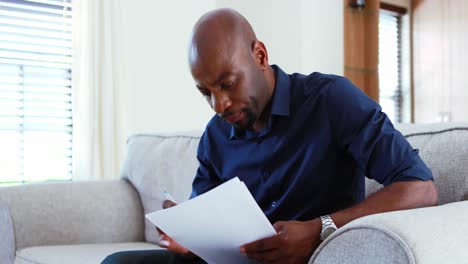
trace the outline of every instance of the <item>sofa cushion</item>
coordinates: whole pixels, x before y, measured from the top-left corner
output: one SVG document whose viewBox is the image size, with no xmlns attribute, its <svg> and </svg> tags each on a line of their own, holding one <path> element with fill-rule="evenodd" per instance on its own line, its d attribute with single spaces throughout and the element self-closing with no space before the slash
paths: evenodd
<svg viewBox="0 0 468 264">
<path fill-rule="evenodd" d="M 40 263 L 55 264 L 61 264 L 65 263 L 70 264 L 94 264 L 101 263 L 106 256 L 119 251 L 136 250 L 142 250 L 159 249 L 156 245 L 150 243 L 138 242 L 131 242 L 129 243 L 90 244 L 72 245 L 48 246 L 41 246 L 25 248 L 17 251 L 16 255 L 15 264 L 36 264 Z"/>
<path fill-rule="evenodd" d="M 435 124 L 399 124 L 395 127 L 408 139 L 413 148 L 419 149 L 419 153 L 421 157 L 426 163 L 433 173 L 434 179 L 439 191 L 439 203 L 442 204 L 464 200 L 468 199 L 468 124 L 464 123 L 439 123 Z M 379 184 L 371 180 L 366 181 L 368 195 L 381 188 Z"/>
<path fill-rule="evenodd" d="M 127 156 L 122 169 L 122 177 L 129 179 L 139 193 L 143 206 L 145 214 L 161 209 L 162 201 L 166 199 L 162 194 L 162 190 L 166 190 L 172 195 L 176 202 L 180 202 L 188 199 L 191 191 L 191 185 L 196 173 L 198 166 L 198 162 L 196 158 L 196 153 L 201 134 L 201 132 L 187 132 L 187 133 L 164 135 L 137 135 L 130 137 L 127 143 Z M 149 242 L 156 242 L 160 240 L 153 224 L 145 219 L 145 239 Z"/>
</svg>

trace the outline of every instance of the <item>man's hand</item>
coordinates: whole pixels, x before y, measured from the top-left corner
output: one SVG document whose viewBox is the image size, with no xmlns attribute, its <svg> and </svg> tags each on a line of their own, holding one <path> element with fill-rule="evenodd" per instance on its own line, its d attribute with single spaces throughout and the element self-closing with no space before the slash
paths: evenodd
<svg viewBox="0 0 468 264">
<path fill-rule="evenodd" d="M 159 233 L 161 238 L 158 244 L 159 244 L 160 247 L 165 248 L 171 251 L 179 254 L 188 255 L 194 255 L 194 254 L 184 247 L 178 243 L 158 228 L 156 228 Z M 163 209 L 166 209 L 178 205 L 172 201 L 169 200 L 165 200 L 162 205 Z"/>
<path fill-rule="evenodd" d="M 270 237 L 252 242 L 241 246 L 240 250 L 242 254 L 248 257 L 264 263 L 307 263 L 315 249 L 317 248 L 320 242 L 321 221 L 318 218 L 313 220 L 304 222 L 294 221 L 281 221 L 274 224 L 274 227 L 278 234 Z"/>
</svg>

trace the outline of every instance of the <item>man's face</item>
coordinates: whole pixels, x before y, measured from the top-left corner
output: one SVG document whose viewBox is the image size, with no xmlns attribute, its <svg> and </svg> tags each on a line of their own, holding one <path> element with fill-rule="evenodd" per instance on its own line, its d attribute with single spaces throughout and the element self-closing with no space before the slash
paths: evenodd
<svg viewBox="0 0 468 264">
<path fill-rule="evenodd" d="M 243 130 L 250 129 L 258 118 L 262 110 L 261 107 L 262 98 L 267 97 L 267 84 L 262 71 L 256 64 L 254 59 L 251 54 L 245 51 L 233 51 L 230 56 L 228 52 L 211 53 L 211 56 L 199 57 L 191 65 L 191 70 L 198 89 L 206 99 L 212 109 L 222 118 L 236 127 Z"/>
</svg>

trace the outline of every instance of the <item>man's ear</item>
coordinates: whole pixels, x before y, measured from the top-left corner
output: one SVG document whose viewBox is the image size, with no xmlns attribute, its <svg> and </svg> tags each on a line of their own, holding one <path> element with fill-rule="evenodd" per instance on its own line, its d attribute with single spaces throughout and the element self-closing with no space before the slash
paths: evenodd
<svg viewBox="0 0 468 264">
<path fill-rule="evenodd" d="M 253 52 L 252 53 L 256 62 L 261 68 L 263 70 L 267 69 L 269 67 L 268 58 L 268 54 L 265 46 L 261 41 L 257 41 L 257 39 L 253 44 L 252 50 Z"/>
</svg>

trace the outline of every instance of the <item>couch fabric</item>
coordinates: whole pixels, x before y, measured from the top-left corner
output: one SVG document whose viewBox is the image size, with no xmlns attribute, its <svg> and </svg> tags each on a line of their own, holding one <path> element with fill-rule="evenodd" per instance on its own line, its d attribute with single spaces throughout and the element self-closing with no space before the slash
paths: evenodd
<svg viewBox="0 0 468 264">
<path fill-rule="evenodd" d="M 14 232 L 16 239 L 16 248 L 23 248 L 41 245 L 68 244 L 134 241 L 143 241 L 143 221 L 142 210 L 139 200 L 138 195 L 130 185 L 123 181 L 101 182 L 69 182 L 49 184 L 28 185 L 16 186 L 15 188 L 5 187 L 0 194 L 0 198 L 9 204 L 11 214 L 14 221 Z M 120 199 L 124 196 L 128 199 Z M 116 228 L 120 232 L 115 232 Z"/>
<path fill-rule="evenodd" d="M 0 218 L 1 244 L 7 247 L 0 247 L 0 264 L 9 263 L 8 256 L 16 254 L 16 262 L 20 261 L 21 252 L 29 248 L 38 247 L 33 251 L 38 257 L 41 250 L 48 251 L 47 246 L 56 245 L 70 245 L 100 243 L 144 242 L 143 223 L 143 210 L 137 193 L 130 183 L 124 180 L 114 181 L 68 182 L 24 185 L 0 188 Z M 12 221 L 12 225 L 7 229 L 9 217 Z M 34 263 L 50 263 L 34 260 Z M 30 260 L 34 259 L 33 255 L 29 254 Z M 101 262 L 94 260 L 95 264 Z M 1 206 L 5 204 L 9 206 Z"/>
<path fill-rule="evenodd" d="M 4 262 L 7 263 L 13 263 L 15 256 L 15 246 L 14 229 L 9 208 L 7 203 L 1 200 L 0 201 L 0 264 Z"/>
<path fill-rule="evenodd" d="M 162 202 L 166 199 L 163 194 L 163 190 L 168 191 L 178 203 L 188 199 L 191 191 L 191 184 L 196 172 L 198 166 L 198 162 L 196 158 L 196 153 L 201 133 L 196 131 L 182 134 L 160 135 L 135 135 L 129 138 L 127 142 L 127 156 L 122 169 L 122 177 L 129 180 L 135 187 L 139 193 L 145 214 L 153 212 L 161 209 Z M 155 243 L 159 241 L 159 237 L 154 226 L 149 220 L 145 219 L 145 237 L 146 241 Z"/>
<path fill-rule="evenodd" d="M 339 259 L 346 255 L 346 260 L 342 263 L 355 264 L 372 264 L 376 263 L 383 264 L 389 263 L 394 264 L 414 264 L 414 258 L 411 251 L 406 244 L 399 237 L 384 229 L 382 230 L 374 228 L 371 226 L 354 226 L 354 227 L 342 232 L 338 239 L 329 239 L 323 242 L 322 247 L 317 250 L 321 254 L 313 256 L 309 263 L 331 264 L 335 264 L 337 259 Z M 374 243 L 374 241 L 379 241 L 379 243 Z"/>
</svg>

